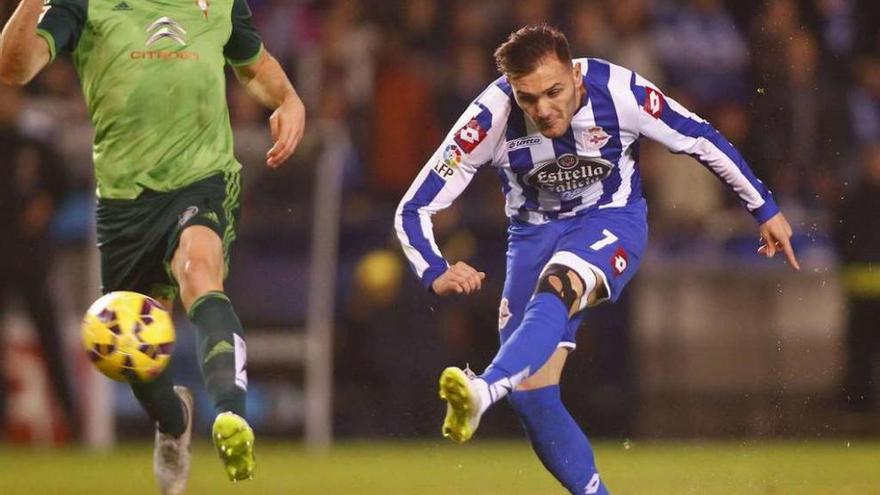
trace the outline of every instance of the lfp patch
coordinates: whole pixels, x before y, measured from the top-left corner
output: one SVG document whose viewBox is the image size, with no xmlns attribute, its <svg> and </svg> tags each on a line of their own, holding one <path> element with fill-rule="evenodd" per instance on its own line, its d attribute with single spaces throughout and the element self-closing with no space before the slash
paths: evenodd
<svg viewBox="0 0 880 495">
<path fill-rule="evenodd" d="M 451 167 L 456 168 L 461 164 L 462 156 L 462 151 L 458 146 L 454 144 L 449 144 L 445 149 L 443 153 L 443 160 L 445 164 Z"/>
</svg>

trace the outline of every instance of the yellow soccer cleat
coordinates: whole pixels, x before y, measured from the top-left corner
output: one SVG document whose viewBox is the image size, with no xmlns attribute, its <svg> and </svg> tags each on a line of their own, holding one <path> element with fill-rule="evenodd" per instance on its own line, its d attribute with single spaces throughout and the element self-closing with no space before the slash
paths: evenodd
<svg viewBox="0 0 880 495">
<path fill-rule="evenodd" d="M 459 443 L 467 442 L 474 434 L 479 425 L 482 413 L 479 395 L 473 387 L 471 379 L 465 371 L 456 367 L 449 367 L 442 372 L 439 382 L 439 397 L 447 402 L 447 411 L 442 430 L 443 436 Z"/>
<path fill-rule="evenodd" d="M 225 412 L 218 415 L 214 422 L 212 430 L 212 438 L 217 451 L 231 481 L 235 482 L 254 478 L 255 465 L 254 446 L 255 437 L 253 431 L 245 419 L 231 412 Z"/>
</svg>

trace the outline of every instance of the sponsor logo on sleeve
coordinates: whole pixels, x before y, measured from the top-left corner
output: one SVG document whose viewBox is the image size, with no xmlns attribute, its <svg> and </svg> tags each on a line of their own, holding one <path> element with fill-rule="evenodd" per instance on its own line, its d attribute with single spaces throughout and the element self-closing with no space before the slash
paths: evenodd
<svg viewBox="0 0 880 495">
<path fill-rule="evenodd" d="M 455 133 L 454 140 L 465 153 L 471 153 L 485 138 L 487 134 L 486 130 L 482 128 L 476 118 L 472 118 L 469 122 L 464 125 L 460 130 Z"/>
<path fill-rule="evenodd" d="M 647 86 L 646 91 L 646 96 L 643 109 L 655 118 L 660 118 L 661 115 L 665 106 L 665 99 L 661 92 Z"/>
</svg>

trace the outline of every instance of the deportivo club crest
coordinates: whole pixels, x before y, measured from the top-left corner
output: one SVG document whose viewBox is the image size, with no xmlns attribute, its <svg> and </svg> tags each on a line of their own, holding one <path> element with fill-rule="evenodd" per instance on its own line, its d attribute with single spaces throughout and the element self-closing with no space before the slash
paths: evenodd
<svg viewBox="0 0 880 495">
<path fill-rule="evenodd" d="M 609 140 L 611 136 L 600 126 L 594 126 L 582 132 L 585 149 L 592 151 L 598 150 L 604 146 Z"/>
</svg>

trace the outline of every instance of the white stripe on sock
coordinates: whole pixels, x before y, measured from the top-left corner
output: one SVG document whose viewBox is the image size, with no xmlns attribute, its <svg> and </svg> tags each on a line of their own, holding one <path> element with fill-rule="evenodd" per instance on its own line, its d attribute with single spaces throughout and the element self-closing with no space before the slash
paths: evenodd
<svg viewBox="0 0 880 495">
<path fill-rule="evenodd" d="M 478 380 L 486 385 L 483 387 L 478 386 L 478 392 L 481 397 L 481 408 L 483 411 L 509 394 L 530 375 L 530 366 L 509 377 L 505 377 L 497 381 L 490 384 L 481 379 Z M 483 394 L 482 390 L 485 390 L 485 397 Z"/>
</svg>

